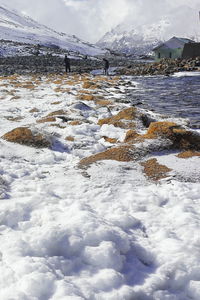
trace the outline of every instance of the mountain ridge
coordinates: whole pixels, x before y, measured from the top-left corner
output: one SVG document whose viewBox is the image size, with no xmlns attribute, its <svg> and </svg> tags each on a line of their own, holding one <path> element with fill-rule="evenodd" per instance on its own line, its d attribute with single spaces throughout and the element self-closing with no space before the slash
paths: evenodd
<svg viewBox="0 0 200 300">
<path fill-rule="evenodd" d="M 10 41 L 18 43 L 30 44 L 35 45 L 39 44 L 45 46 L 56 46 L 66 50 L 92 56 L 104 54 L 106 50 L 103 50 L 97 46 L 92 44 L 88 42 L 83 41 L 74 35 L 68 35 L 50 28 L 37 22 L 31 18 L 21 13 L 16 10 L 11 9 L 4 5 L 0 5 L 0 40 L 6 41 Z M 7 51 L 6 51 L 5 42 L 4 45 L 0 45 L 2 47 L 4 47 L 4 51 L 1 51 L 2 55 L 6 55 Z"/>
<path fill-rule="evenodd" d="M 187 6 L 181 5 L 179 9 L 170 11 L 162 16 L 149 20 L 147 20 L 139 25 L 136 25 L 137 22 L 124 21 L 123 23 L 119 24 L 114 28 L 110 31 L 105 34 L 96 44 L 100 47 L 104 47 L 119 51 L 126 53 L 139 54 L 147 54 L 158 44 L 174 36 L 179 36 L 197 40 L 200 39 L 200 34 L 197 34 L 198 24 L 197 11 Z M 188 24 L 187 29 L 183 24 L 183 20 L 188 19 Z"/>
</svg>

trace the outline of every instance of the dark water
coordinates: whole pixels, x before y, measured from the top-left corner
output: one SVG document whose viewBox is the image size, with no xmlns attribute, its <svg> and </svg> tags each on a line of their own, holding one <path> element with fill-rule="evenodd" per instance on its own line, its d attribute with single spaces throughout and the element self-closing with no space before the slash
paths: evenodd
<svg viewBox="0 0 200 300">
<path fill-rule="evenodd" d="M 163 77 L 159 76 L 155 77 L 134 77 L 133 80 L 139 84 L 135 90 L 130 90 L 129 97 L 132 103 L 135 104 L 142 101 L 142 107 L 152 109 L 156 112 L 173 117 L 180 117 L 189 119 L 190 123 L 190 127 L 195 128 L 200 128 L 200 74 L 199 76 L 169 77 Z"/>
</svg>

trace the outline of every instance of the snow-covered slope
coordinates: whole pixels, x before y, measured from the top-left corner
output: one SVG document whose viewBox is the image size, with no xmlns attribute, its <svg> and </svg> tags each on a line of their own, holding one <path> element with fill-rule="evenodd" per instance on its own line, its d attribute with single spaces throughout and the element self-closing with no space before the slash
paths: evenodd
<svg viewBox="0 0 200 300">
<path fill-rule="evenodd" d="M 122 23 L 112 30 L 104 35 L 97 44 L 102 47 L 107 47 L 116 50 L 120 50 L 124 52 L 130 52 L 134 53 L 147 52 L 151 50 L 153 46 L 154 46 L 160 42 L 168 39 L 174 36 L 181 36 L 190 38 L 194 39 L 198 39 L 198 12 L 195 10 L 187 6 L 182 6 L 178 9 L 174 10 L 165 15 L 146 20 L 145 23 L 139 24 L 141 25 L 136 25 L 136 20 L 129 20 Z M 187 20 L 187 26 L 183 26 L 185 20 Z"/>
<path fill-rule="evenodd" d="M 93 55 L 97 55 L 103 53 L 103 50 L 96 46 L 81 40 L 75 36 L 70 36 L 64 33 L 57 32 L 52 29 L 40 24 L 28 17 L 14 10 L 10 10 L 4 5 L 0 7 L 0 40 L 6 40 L 23 43 L 34 44 L 40 44 L 49 46 L 54 45 L 58 46 L 64 49 L 84 54 Z"/>
</svg>

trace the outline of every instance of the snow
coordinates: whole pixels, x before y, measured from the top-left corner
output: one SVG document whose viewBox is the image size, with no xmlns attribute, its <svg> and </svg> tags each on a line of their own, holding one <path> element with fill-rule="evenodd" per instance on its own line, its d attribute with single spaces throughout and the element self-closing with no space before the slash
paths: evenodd
<svg viewBox="0 0 200 300">
<path fill-rule="evenodd" d="M 5 40 L 36 45 L 39 44 L 49 46 L 56 45 L 64 49 L 78 53 L 90 55 L 92 56 L 104 54 L 106 51 L 101 49 L 96 46 L 81 40 L 75 36 L 71 36 L 66 34 L 57 32 L 54 30 L 38 23 L 27 16 L 22 14 L 15 10 L 13 10 L 4 5 L 0 7 L 0 39 Z M 6 51 L 10 52 L 10 48 Z"/>
<path fill-rule="evenodd" d="M 192 72 L 186 71 L 184 72 L 176 72 L 171 76 L 176 77 L 184 77 L 188 76 L 191 77 L 196 76 L 200 76 L 200 72 L 198 71 L 192 71 L 194 72 L 190 71 Z"/>
<path fill-rule="evenodd" d="M 74 78 L 61 77 L 62 83 L 56 83 L 57 77 L 42 76 L 40 80 L 31 76 L 17 76 L 17 78 L 1 77 L 0 82 L 1 99 L 0 118 L 0 136 L 16 127 L 27 126 L 51 138 L 53 142 L 53 149 L 38 149 L 0 140 L 0 196 L 0 299 L 5 300 L 71 300 L 86 299 L 95 300 L 154 299 L 187 300 L 200 298 L 200 273 L 199 269 L 200 251 L 200 212 L 199 157 L 190 158 L 186 160 L 178 158 L 176 152 L 153 153 L 149 158 L 156 157 L 159 162 L 173 169 L 169 177 L 154 184 L 146 178 L 138 161 L 125 163 L 109 160 L 92 164 L 87 170 L 79 168 L 78 164 L 81 158 L 108 149 L 112 144 L 104 142 L 102 137 L 106 136 L 123 141 L 126 130 L 104 124 L 101 128 L 97 123 L 106 113 L 105 109 L 96 105 L 93 101 L 80 101 L 78 92 L 82 87 L 80 78 L 71 86 L 68 82 Z M 83 124 L 72 126 L 57 118 L 55 123 L 61 127 L 52 126 L 48 123 L 35 122 L 51 112 L 64 109 L 72 119 L 89 120 Z M 115 83 L 120 89 L 111 88 L 107 83 L 106 79 L 103 75 L 99 81 L 104 83 L 104 90 L 98 90 L 98 95 L 106 95 L 110 88 L 117 98 L 122 89 L 126 93 L 125 87 Z M 118 102 L 112 109 L 114 114 L 128 105 Z M 36 87 L 31 90 L 21 87 L 22 83 L 32 81 Z M 17 121 L 8 120 L 8 116 L 24 118 Z M 66 136 L 73 136 L 75 141 L 65 141 Z M 63 88 L 61 92 L 55 92 L 56 87 Z M 29 113 L 32 108 L 38 108 L 34 113 Z M 18 95 L 20 99 L 12 99 L 13 95 Z M 73 88 L 73 95 L 66 91 Z M 21 83 L 16 88 L 15 82 Z M 91 76 L 90 80 L 96 79 Z"/>
</svg>

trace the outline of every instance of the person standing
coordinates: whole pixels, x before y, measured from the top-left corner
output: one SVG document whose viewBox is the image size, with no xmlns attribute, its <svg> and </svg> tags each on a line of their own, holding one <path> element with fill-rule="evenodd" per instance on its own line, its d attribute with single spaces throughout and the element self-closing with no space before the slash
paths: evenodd
<svg viewBox="0 0 200 300">
<path fill-rule="evenodd" d="M 106 75 L 110 75 L 108 73 L 109 65 L 109 61 L 107 59 L 103 58 L 104 64 L 104 74 Z"/>
<path fill-rule="evenodd" d="M 71 72 L 70 60 L 66 54 L 64 59 L 65 65 L 65 67 L 66 73 Z"/>
</svg>

